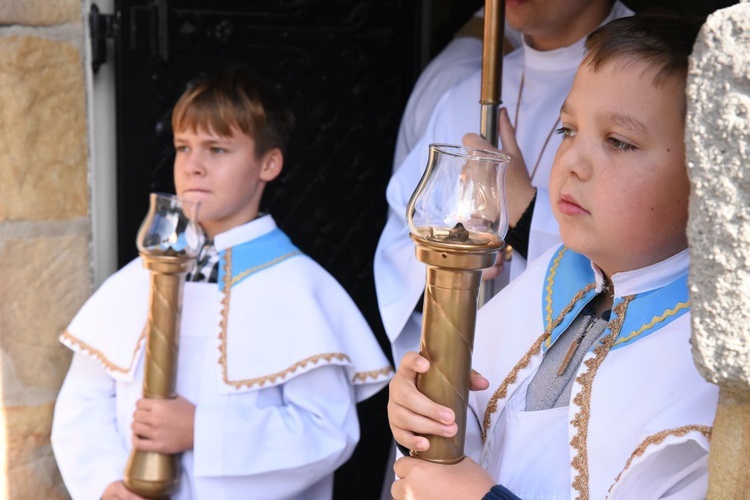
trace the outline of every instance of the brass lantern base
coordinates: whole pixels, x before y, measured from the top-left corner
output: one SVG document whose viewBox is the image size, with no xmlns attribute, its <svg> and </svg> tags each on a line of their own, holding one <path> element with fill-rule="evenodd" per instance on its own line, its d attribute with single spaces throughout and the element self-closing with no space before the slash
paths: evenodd
<svg viewBox="0 0 750 500">
<path fill-rule="evenodd" d="M 429 450 L 422 452 L 413 451 L 412 455 L 432 462 L 448 464 L 460 462 L 464 457 L 464 446 L 474 333 L 482 269 L 492 267 L 503 241 L 494 241 L 479 245 L 472 243 L 436 241 L 411 234 L 411 238 L 415 242 L 417 259 L 428 265 L 424 301 L 422 332 L 420 343 L 420 354 L 430 361 L 431 365 L 427 372 L 417 377 L 417 389 L 434 401 L 452 409 L 455 413 L 458 432 L 453 438 L 425 435 L 430 443 Z"/>
<path fill-rule="evenodd" d="M 180 470 L 179 455 L 171 455 L 154 452 L 137 451 L 131 454 L 127 464 L 125 476 L 123 481 L 127 489 L 147 499 L 168 499 L 170 494 L 178 487 Z"/>
</svg>

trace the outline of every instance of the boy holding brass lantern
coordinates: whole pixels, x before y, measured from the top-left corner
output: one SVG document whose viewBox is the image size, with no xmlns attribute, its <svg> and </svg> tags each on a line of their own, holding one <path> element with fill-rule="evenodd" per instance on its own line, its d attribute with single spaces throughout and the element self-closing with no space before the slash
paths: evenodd
<svg viewBox="0 0 750 500">
<path fill-rule="evenodd" d="M 123 474 L 130 449 L 180 455 L 180 478 L 172 499 L 286 498 L 331 499 L 334 471 L 350 457 L 360 437 L 356 404 L 381 390 L 394 372 L 355 303 L 329 273 L 295 247 L 269 214 L 258 213 L 264 186 L 280 174 L 294 118 L 273 88 L 239 71 L 229 71 L 194 85 L 177 102 L 172 117 L 175 150 L 174 177 L 178 197 L 200 203 L 198 219 L 209 242 L 184 286 L 175 399 L 142 398 L 144 336 L 149 290 L 149 276 L 138 258 L 109 278 L 83 307 L 60 338 L 75 353 L 56 404 L 52 434 L 53 449 L 65 484 L 74 499 L 140 499 L 124 486 Z"/>
<path fill-rule="evenodd" d="M 685 160 L 685 87 L 689 59 L 699 26 L 679 18 L 635 16 L 615 20 L 593 32 L 586 40 L 587 50 L 560 113 L 562 142 L 555 157 L 550 178 L 550 197 L 564 244 L 543 254 L 520 276 L 478 312 L 472 367 L 484 376 L 473 378 L 472 409 L 466 431 L 467 457 L 455 465 L 441 465 L 405 456 L 394 465 L 398 479 L 392 486 L 393 498 L 537 499 L 560 498 L 624 499 L 645 498 L 705 498 L 708 485 L 708 450 L 719 390 L 699 374 L 691 353 L 691 320 L 688 284 L 689 257 L 686 230 L 690 189 Z M 451 437 L 457 432 L 453 411 L 429 401 L 415 389 L 414 378 L 429 369 L 429 361 L 411 351 L 404 358 L 390 386 L 389 419 L 396 441 L 409 449 L 424 450 L 430 445 L 423 434 Z M 466 138 L 470 145 L 478 145 L 476 136 Z"/>
</svg>

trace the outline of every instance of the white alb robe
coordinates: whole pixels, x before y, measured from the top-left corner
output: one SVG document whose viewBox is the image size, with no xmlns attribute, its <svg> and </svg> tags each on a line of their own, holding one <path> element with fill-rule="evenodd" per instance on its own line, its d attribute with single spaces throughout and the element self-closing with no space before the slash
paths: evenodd
<svg viewBox="0 0 750 500">
<path fill-rule="evenodd" d="M 526 388 L 540 366 L 544 351 L 556 340 L 589 300 L 602 290 L 602 276 L 586 258 L 562 247 L 549 250 L 478 312 L 472 367 L 491 381 L 489 389 L 472 393 L 470 403 L 479 420 L 468 414 L 466 453 L 483 465 L 496 480 L 524 499 L 545 498 L 581 498 L 604 499 L 663 498 L 704 499 L 707 486 L 707 463 L 710 433 L 718 400 L 718 388 L 701 377 L 693 362 L 690 344 L 690 319 L 687 277 L 689 258 L 687 250 L 653 266 L 612 276 L 616 294 L 608 328 L 587 353 L 577 372 L 569 406 L 539 411 L 524 411 Z M 612 343 L 601 346 L 608 337 Z"/>
<path fill-rule="evenodd" d="M 333 472 L 350 457 L 360 436 L 355 404 L 383 389 L 393 371 L 360 311 L 342 287 L 323 268 L 295 248 L 268 215 L 216 236 L 215 244 L 221 255 L 219 284 L 185 283 L 180 331 L 176 392 L 196 405 L 194 449 L 181 454 L 181 483 L 173 499 L 331 498 Z M 76 353 L 56 404 L 51 443 L 65 483 L 73 499 L 99 498 L 108 484 L 121 479 L 131 447 L 131 425 L 135 402 L 141 398 L 149 285 L 149 274 L 138 258 L 108 279 L 80 310 L 60 340 Z"/>
</svg>

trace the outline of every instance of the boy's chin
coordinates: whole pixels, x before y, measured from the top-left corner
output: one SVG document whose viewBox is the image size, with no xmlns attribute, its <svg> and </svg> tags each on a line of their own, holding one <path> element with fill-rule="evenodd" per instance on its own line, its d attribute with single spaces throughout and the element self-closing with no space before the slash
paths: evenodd
<svg viewBox="0 0 750 500">
<path fill-rule="evenodd" d="M 206 194 L 198 191 L 186 191 L 181 194 L 178 194 L 178 197 L 186 201 L 204 203 L 207 197 Z"/>
<path fill-rule="evenodd" d="M 567 249 L 579 254 L 583 255 L 591 259 L 592 257 L 592 250 L 591 246 L 586 244 L 579 241 L 574 238 L 562 238 L 563 244 Z"/>
</svg>

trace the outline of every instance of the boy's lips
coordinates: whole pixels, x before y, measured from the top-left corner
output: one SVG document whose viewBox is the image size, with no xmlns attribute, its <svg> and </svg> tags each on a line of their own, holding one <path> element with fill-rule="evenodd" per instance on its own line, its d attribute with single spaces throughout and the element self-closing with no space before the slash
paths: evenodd
<svg viewBox="0 0 750 500">
<path fill-rule="evenodd" d="M 574 215 L 587 214 L 588 212 L 579 204 L 575 198 L 571 196 L 566 194 L 562 194 L 558 202 L 558 208 L 561 213 L 565 215 Z"/>
<path fill-rule="evenodd" d="M 204 195 L 209 193 L 210 191 L 206 189 L 196 188 L 191 188 L 183 191 L 183 195 Z"/>
<path fill-rule="evenodd" d="M 210 196 L 211 192 L 209 190 L 196 188 L 183 190 L 180 196 L 184 199 L 190 201 L 204 203 L 209 201 Z"/>
</svg>

